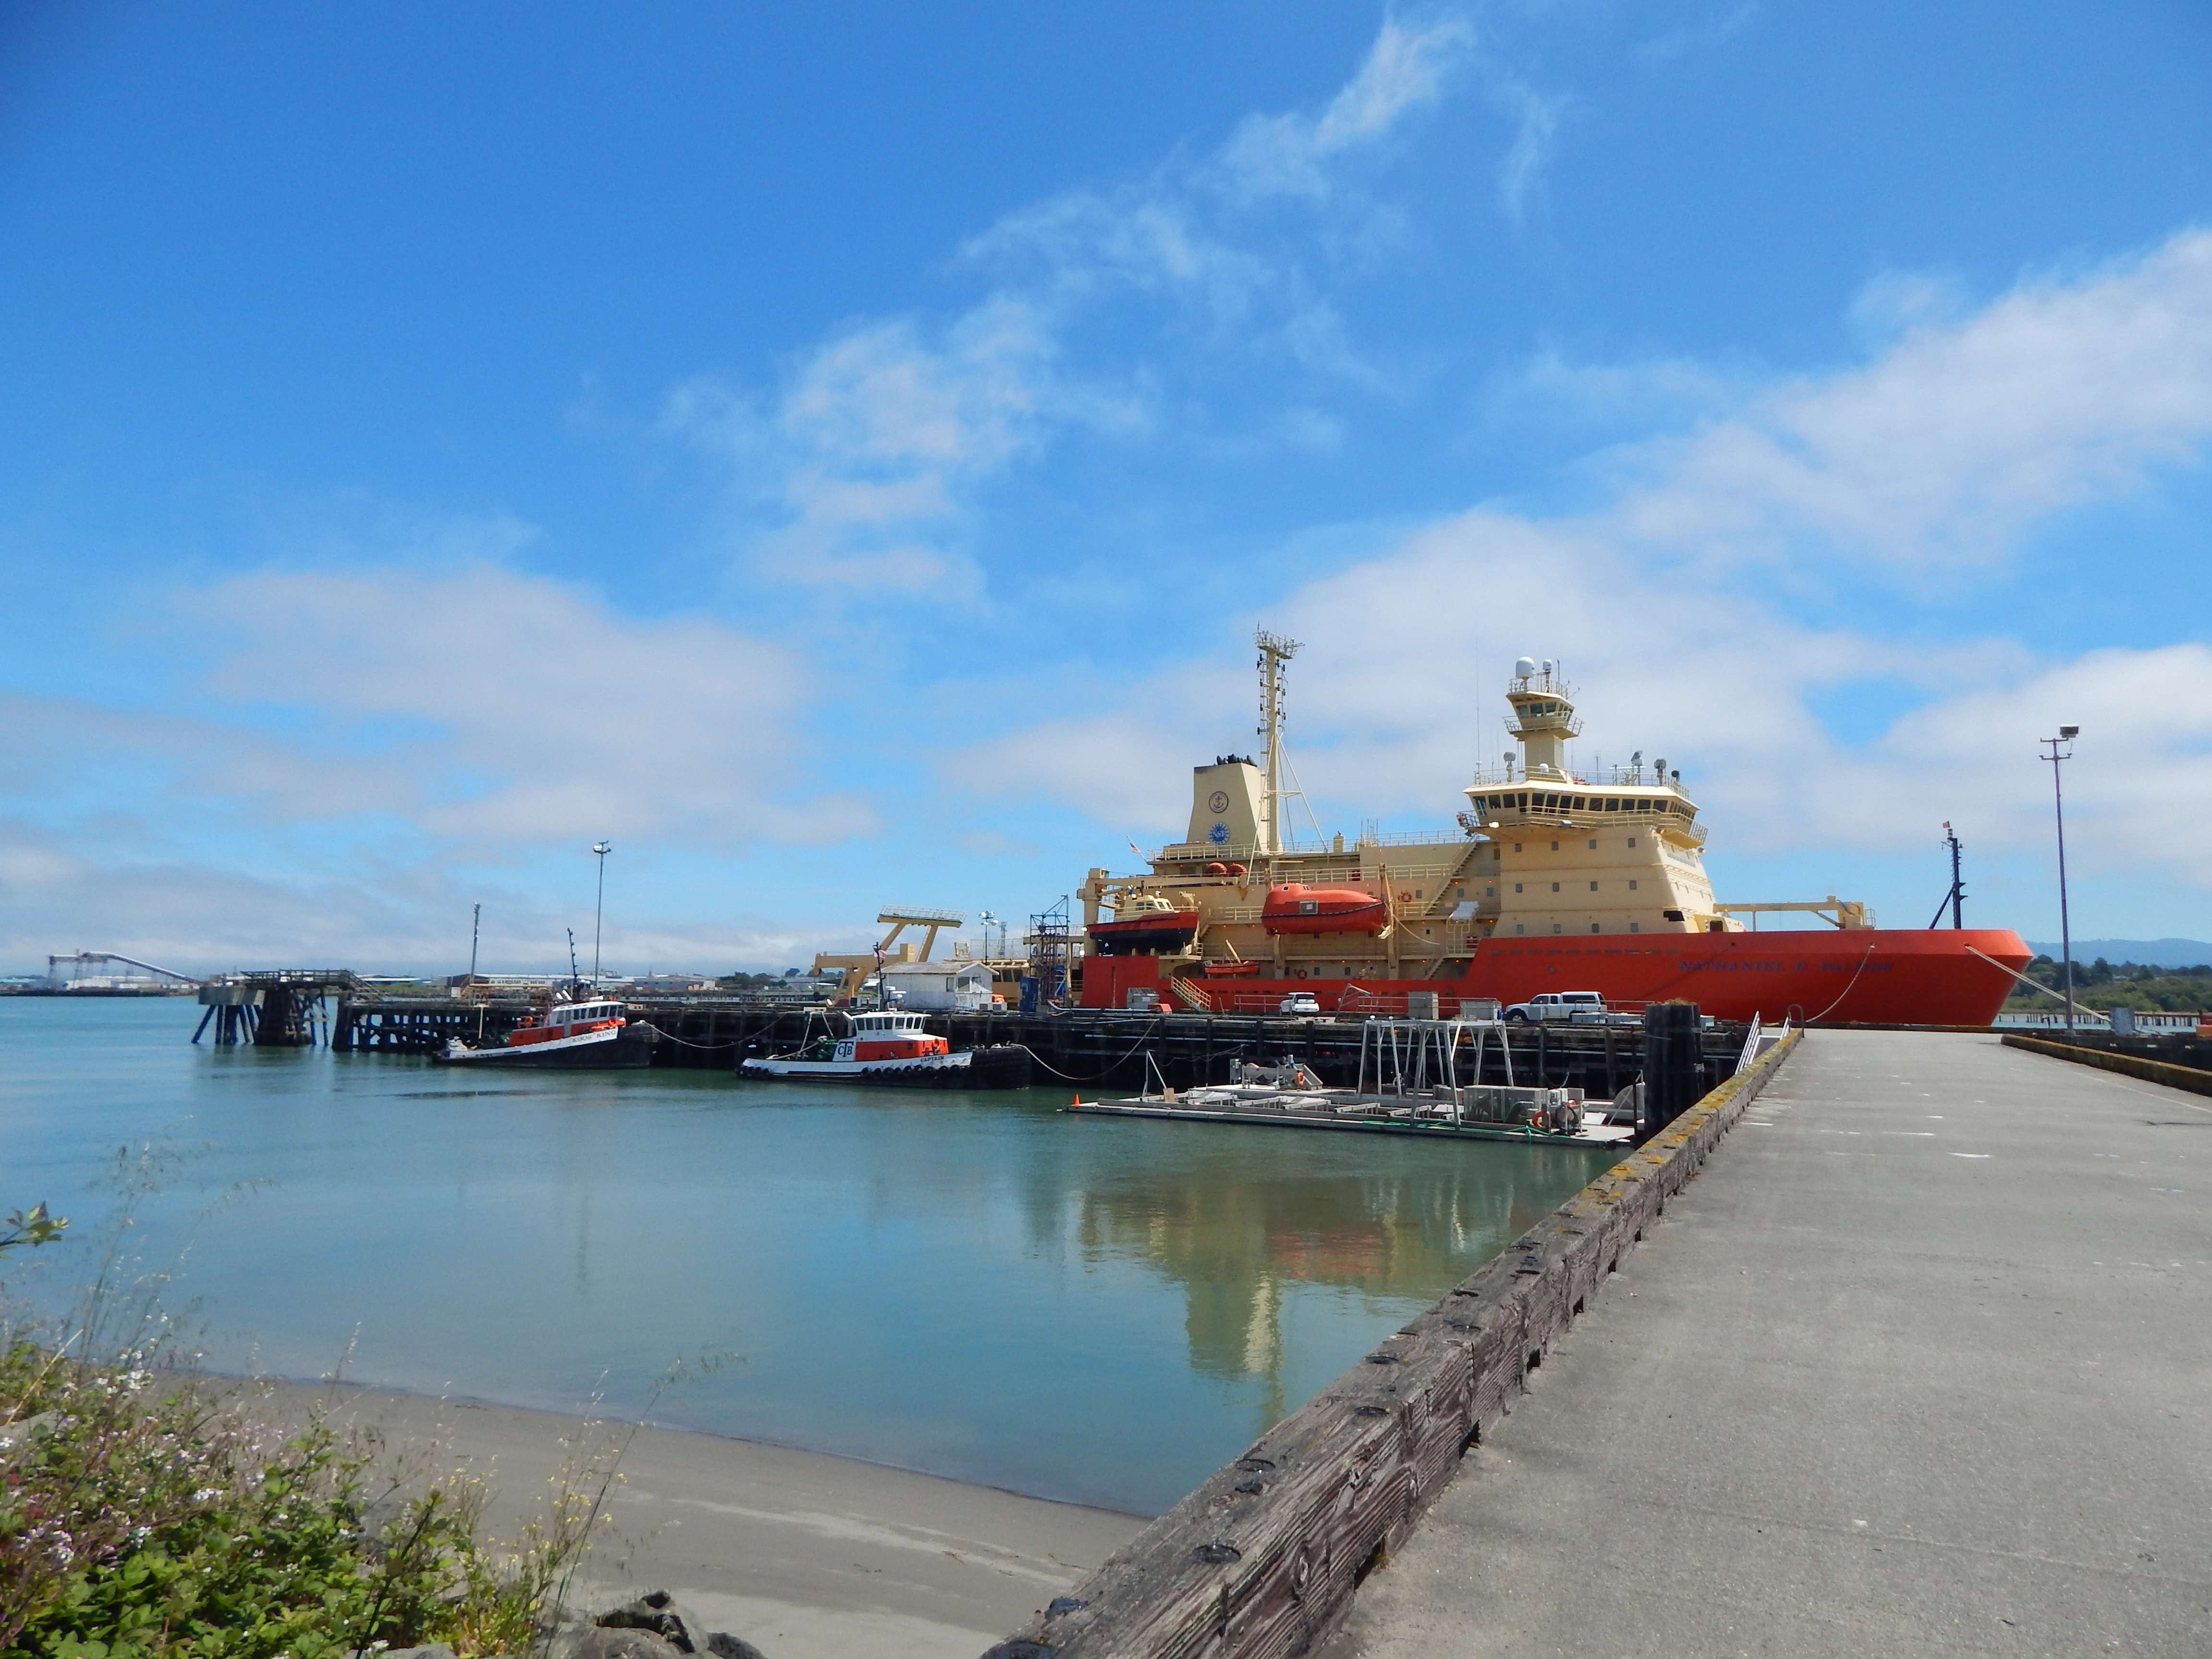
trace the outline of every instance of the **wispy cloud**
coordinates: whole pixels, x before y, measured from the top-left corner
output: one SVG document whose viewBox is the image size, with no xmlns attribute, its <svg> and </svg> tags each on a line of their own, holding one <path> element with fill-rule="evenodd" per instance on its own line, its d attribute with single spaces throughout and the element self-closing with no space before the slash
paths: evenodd
<svg viewBox="0 0 2212 1659">
<path fill-rule="evenodd" d="M 1508 217 L 1516 224 L 1522 222 L 1540 187 L 1542 171 L 1550 158 L 1559 128 L 1572 101 L 1565 95 L 1541 94 L 1516 76 L 1495 70 L 1491 76 L 1490 99 L 1514 124 L 1514 138 L 1498 164 L 1498 182 L 1500 201 Z"/>
<path fill-rule="evenodd" d="M 1474 31 L 1464 18 L 1446 15 L 1414 25 L 1388 18 L 1359 70 L 1317 114 L 1298 112 L 1246 117 L 1203 174 L 1234 196 L 1250 201 L 1277 196 L 1324 197 L 1334 187 L 1329 165 L 1348 154 L 1388 140 L 1409 115 L 1436 103 L 1450 76 L 1468 60 L 1474 43 Z"/>
<path fill-rule="evenodd" d="M 800 363 L 769 411 L 718 381 L 701 380 L 678 390 L 666 412 L 670 426 L 726 459 L 771 520 L 757 536 L 755 570 L 801 585 L 969 597 L 977 579 L 958 542 L 973 489 L 1036 442 L 1052 423 L 1074 417 L 1085 399 L 1055 383 L 1056 341 L 1037 307 L 1013 295 L 996 295 L 933 337 L 910 319 L 861 324 L 836 336 Z"/>
<path fill-rule="evenodd" d="M 1474 46 L 1470 24 L 1452 14 L 1414 23 L 1389 18 L 1354 75 L 1318 110 L 1249 116 L 1213 151 L 1114 187 L 1073 191 L 1012 211 L 962 245 L 956 267 L 991 280 L 984 298 L 942 325 L 910 318 L 857 320 L 802 356 L 770 394 L 706 376 L 678 388 L 666 405 L 665 426 L 728 466 L 741 504 L 736 535 L 752 574 L 848 593 L 972 601 L 982 583 L 971 549 L 978 504 L 993 482 L 1072 429 L 1144 434 L 1162 417 L 1152 387 L 1160 378 L 1190 384 L 1201 360 L 1246 366 L 1267 359 L 1371 389 L 1380 382 L 1309 266 L 1317 222 L 1353 229 L 1318 241 L 1347 249 L 1370 246 L 1390 219 L 1347 181 L 1441 96 Z M 1068 337 L 1106 307 L 1132 301 L 1158 307 L 1161 315 L 1121 363 L 1069 368 Z M 1310 447 L 1328 422 L 1306 418 L 1263 424 L 1259 437 Z M 1306 216 L 1303 230 L 1288 231 L 1260 210 L 1285 202 Z"/>
</svg>

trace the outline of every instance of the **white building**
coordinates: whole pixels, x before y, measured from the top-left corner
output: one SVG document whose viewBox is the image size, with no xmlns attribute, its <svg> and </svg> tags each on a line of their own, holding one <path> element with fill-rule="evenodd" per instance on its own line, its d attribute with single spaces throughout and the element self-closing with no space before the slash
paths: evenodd
<svg viewBox="0 0 2212 1659">
<path fill-rule="evenodd" d="M 913 1012 L 988 1012 L 992 1006 L 992 970 L 987 963 L 956 958 L 940 961 L 887 962 L 881 971 L 884 986 L 897 995 L 902 1006 Z"/>
</svg>

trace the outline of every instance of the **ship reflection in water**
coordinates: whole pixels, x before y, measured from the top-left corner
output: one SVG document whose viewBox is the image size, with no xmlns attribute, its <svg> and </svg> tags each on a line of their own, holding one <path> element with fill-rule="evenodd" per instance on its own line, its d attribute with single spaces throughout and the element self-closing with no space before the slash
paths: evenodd
<svg viewBox="0 0 2212 1659">
<path fill-rule="evenodd" d="M 1285 1389 L 1285 1304 L 1321 1291 L 1373 1314 L 1373 1336 L 1382 1334 L 1409 1301 L 1426 1305 L 1579 1188 L 1606 1161 L 1584 1150 L 1534 1146 L 1425 1147 L 1426 1158 L 1388 1138 L 1289 1136 L 1210 1125 L 1090 1121 L 1085 1134 L 1158 1131 L 1178 1142 L 1141 1169 L 1108 1176 L 1079 1193 L 1073 1230 L 1080 1248 L 1092 1260 L 1139 1259 L 1182 1289 L 1190 1365 L 1200 1375 L 1230 1382 L 1257 1378 L 1265 1389 L 1250 1429 L 1255 1435 L 1298 1402 Z"/>
<path fill-rule="evenodd" d="M 963 1094 L 737 1082 L 715 1072 L 546 1073 L 481 1082 L 405 1057 L 190 1046 L 193 1005 L 72 1005 L 57 998 L 0 1007 L 10 1065 L 0 1075 L 0 1137 L 21 1203 L 46 1198 L 73 1216 L 72 1238 L 100 1237 L 100 1200 L 87 1195 L 119 1144 L 165 1137 L 204 1148 L 140 1215 L 150 1267 L 189 1244 L 174 1300 L 198 1303 L 213 1365 L 311 1378 L 341 1364 L 355 1382 L 569 1411 L 598 1396 L 611 1413 L 642 1411 L 672 1364 L 708 1353 L 741 1355 L 659 1396 L 656 1421 L 880 1461 L 1041 1495 L 1150 1513 L 1163 1509 L 1602 1168 L 1606 1152 L 1069 1116 L 1062 1091 Z M 89 1246 L 39 1254 L 58 1305 Z"/>
</svg>

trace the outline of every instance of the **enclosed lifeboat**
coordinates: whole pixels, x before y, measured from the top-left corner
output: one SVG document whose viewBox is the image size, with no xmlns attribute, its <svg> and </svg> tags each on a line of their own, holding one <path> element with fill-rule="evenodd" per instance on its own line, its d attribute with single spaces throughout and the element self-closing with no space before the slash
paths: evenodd
<svg viewBox="0 0 2212 1659">
<path fill-rule="evenodd" d="M 1271 889 L 1262 910 L 1262 925 L 1268 934 L 1379 933 L 1389 925 L 1389 909 L 1383 899 L 1357 889 L 1309 888 L 1297 883 Z"/>
<path fill-rule="evenodd" d="M 1182 908 L 1157 895 L 1136 895 L 1117 907 L 1115 920 L 1091 924 L 1086 929 L 1094 953 L 1105 957 L 1181 951 L 1193 941 L 1199 921 L 1196 908 Z"/>
</svg>

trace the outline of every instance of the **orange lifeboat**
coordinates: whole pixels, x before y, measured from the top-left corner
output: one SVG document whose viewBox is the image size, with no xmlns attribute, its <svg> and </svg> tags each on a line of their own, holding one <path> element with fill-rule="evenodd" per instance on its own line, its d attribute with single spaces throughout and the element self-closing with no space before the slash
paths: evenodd
<svg viewBox="0 0 2212 1659">
<path fill-rule="evenodd" d="M 1388 907 L 1382 899 L 1359 890 L 1315 888 L 1292 884 L 1272 889 L 1262 908 L 1262 924 L 1269 935 L 1350 933 L 1378 933 L 1389 924 Z"/>
</svg>

